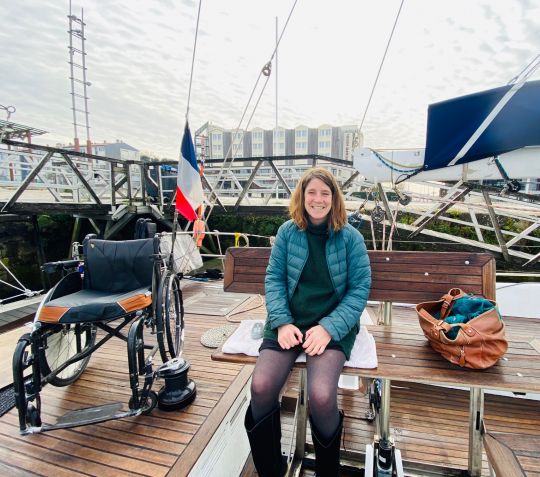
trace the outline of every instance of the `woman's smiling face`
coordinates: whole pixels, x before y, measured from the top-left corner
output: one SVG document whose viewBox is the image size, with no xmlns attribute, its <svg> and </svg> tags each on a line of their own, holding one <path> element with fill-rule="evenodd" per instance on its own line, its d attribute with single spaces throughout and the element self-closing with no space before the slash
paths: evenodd
<svg viewBox="0 0 540 477">
<path fill-rule="evenodd" d="M 304 202 L 306 211 L 312 224 L 319 225 L 326 221 L 327 217 L 330 212 L 332 204 L 332 192 L 329 186 L 327 185 L 321 180 L 317 178 L 313 178 L 307 185 L 304 192 Z"/>
</svg>

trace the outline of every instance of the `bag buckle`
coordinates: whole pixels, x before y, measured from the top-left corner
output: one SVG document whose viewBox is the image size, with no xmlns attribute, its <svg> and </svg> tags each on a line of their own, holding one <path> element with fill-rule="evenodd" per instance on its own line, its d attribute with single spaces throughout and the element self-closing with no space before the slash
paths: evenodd
<svg viewBox="0 0 540 477">
<path fill-rule="evenodd" d="M 460 348 L 459 365 L 463 367 L 465 364 L 465 351 L 464 346 L 461 346 Z"/>
</svg>

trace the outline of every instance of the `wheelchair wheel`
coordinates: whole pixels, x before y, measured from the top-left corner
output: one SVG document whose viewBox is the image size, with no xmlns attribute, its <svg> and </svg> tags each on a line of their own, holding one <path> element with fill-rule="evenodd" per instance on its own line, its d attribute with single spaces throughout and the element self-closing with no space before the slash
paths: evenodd
<svg viewBox="0 0 540 477">
<path fill-rule="evenodd" d="M 164 362 L 181 355 L 184 339 L 184 313 L 182 297 L 179 278 L 173 273 L 167 270 L 162 277 L 159 287 L 156 308 L 156 323 L 158 343 L 161 357 Z"/>
<path fill-rule="evenodd" d="M 158 398 L 157 393 L 153 391 L 149 391 L 148 396 L 145 401 L 141 406 L 143 410 L 142 411 L 142 415 L 147 415 L 151 413 L 153 409 L 157 406 L 158 402 Z M 128 405 L 129 409 L 134 409 L 133 397 L 130 397 Z"/>
<path fill-rule="evenodd" d="M 36 407 L 29 403 L 26 412 L 26 421 L 33 427 L 41 427 L 42 423 L 40 413 L 40 408 Z"/>
<path fill-rule="evenodd" d="M 55 325 L 44 334 L 44 349 L 40 354 L 41 373 L 44 377 L 48 375 L 69 359 L 77 354 L 90 348 L 94 345 L 96 337 L 96 328 L 88 324 L 67 324 L 65 325 Z M 87 367 L 91 355 L 88 356 L 72 364 L 62 371 L 54 378 L 50 382 L 52 385 L 60 387 L 69 385 L 78 379 Z"/>
</svg>

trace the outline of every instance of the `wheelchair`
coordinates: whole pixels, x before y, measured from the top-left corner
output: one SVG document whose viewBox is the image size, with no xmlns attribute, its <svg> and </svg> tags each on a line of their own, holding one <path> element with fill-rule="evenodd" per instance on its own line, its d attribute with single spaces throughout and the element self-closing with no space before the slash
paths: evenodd
<svg viewBox="0 0 540 477">
<path fill-rule="evenodd" d="M 77 259 L 44 264 L 43 269 L 47 273 L 60 272 L 63 278 L 45 295 L 36 313 L 31 332 L 22 336 L 17 343 L 13 357 L 13 371 L 15 402 L 19 416 L 19 424 L 21 435 L 96 423 L 108 420 L 150 413 L 158 403 L 158 395 L 151 388 L 155 378 L 161 376 L 153 368 L 152 362 L 158 351 L 164 364 L 160 367 L 167 376 L 176 368 L 190 366 L 181 357 L 184 340 L 184 310 L 179 275 L 170 270 L 159 248 L 159 237 L 122 241 L 98 240 L 95 235 L 89 235 L 83 240 L 82 253 Z M 45 385 L 66 386 L 76 381 L 84 372 L 93 353 L 114 336 L 127 342 L 128 365 L 131 394 L 127 411 L 120 402 L 68 412 L 52 425 L 43 425 L 41 419 L 41 391 Z M 185 396 L 185 406 L 195 398 L 194 382 L 188 381 Z M 144 329 L 150 329 L 156 338 L 153 345 L 144 343 Z"/>
</svg>

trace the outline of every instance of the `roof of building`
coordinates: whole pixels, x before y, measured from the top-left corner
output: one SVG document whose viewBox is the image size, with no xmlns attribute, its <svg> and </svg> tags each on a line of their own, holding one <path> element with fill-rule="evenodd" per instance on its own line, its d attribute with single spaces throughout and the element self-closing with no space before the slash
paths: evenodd
<svg viewBox="0 0 540 477">
<path fill-rule="evenodd" d="M 11 139 L 19 138 L 22 139 L 26 139 L 26 134 L 31 134 L 32 136 L 36 136 L 41 135 L 47 133 L 47 131 L 16 123 L 9 121 L 4 120 L 0 120 L 0 131 L 2 135 L 10 138 Z"/>
</svg>

